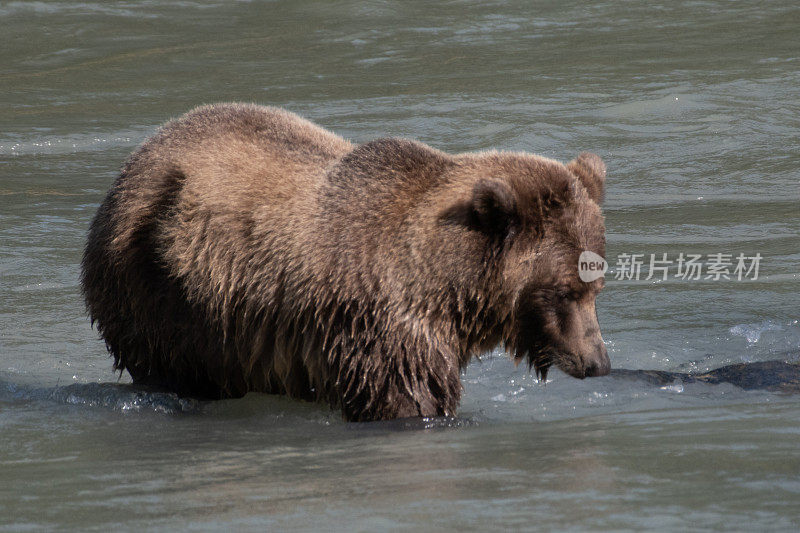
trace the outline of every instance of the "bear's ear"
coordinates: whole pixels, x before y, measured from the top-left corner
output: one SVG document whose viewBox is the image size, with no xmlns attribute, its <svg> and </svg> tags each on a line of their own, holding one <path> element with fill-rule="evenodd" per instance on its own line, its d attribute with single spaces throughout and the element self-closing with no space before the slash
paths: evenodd
<svg viewBox="0 0 800 533">
<path fill-rule="evenodd" d="M 592 200 L 599 204 L 603 203 L 605 186 L 606 167 L 604 162 L 598 155 L 588 152 L 584 152 L 566 166 L 581 182 Z"/>
<path fill-rule="evenodd" d="M 516 201 L 513 192 L 508 185 L 500 181 L 488 179 L 480 179 L 474 185 L 471 199 L 465 202 L 460 202 L 445 210 L 440 216 L 443 221 L 459 224 L 495 237 L 505 236 L 517 221 L 518 215 Z"/>
</svg>

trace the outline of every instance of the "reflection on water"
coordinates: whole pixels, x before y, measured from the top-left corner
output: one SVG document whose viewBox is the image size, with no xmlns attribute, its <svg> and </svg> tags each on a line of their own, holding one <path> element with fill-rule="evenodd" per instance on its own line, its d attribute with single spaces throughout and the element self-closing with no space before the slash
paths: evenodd
<svg viewBox="0 0 800 533">
<path fill-rule="evenodd" d="M 796 398 L 763 390 L 745 391 L 729 384 L 682 383 L 663 387 L 620 379 L 573 380 L 555 373 L 545 387 L 498 352 L 468 367 L 459 419 L 422 422 L 352 427 L 326 407 L 256 394 L 237 401 L 198 403 L 132 387 L 116 376 L 81 307 L 77 270 L 89 220 L 128 153 L 163 121 L 201 103 L 237 100 L 284 106 L 358 142 L 388 135 L 413 137 L 450 152 L 495 148 L 526 150 L 567 161 L 585 149 L 602 154 L 609 167 L 607 202 L 608 254 L 762 254 L 760 278 L 752 282 L 610 280 L 597 305 L 611 360 L 615 367 L 701 373 L 728 364 L 794 357 L 800 347 L 797 300 L 800 271 L 800 178 L 797 151 L 800 75 L 796 33 L 800 10 L 793 2 L 597 2 L 467 2 L 328 2 L 5 2 L 0 10 L 0 322 L 0 529 L 320 529 L 642 529 L 796 529 L 799 461 Z"/>
</svg>

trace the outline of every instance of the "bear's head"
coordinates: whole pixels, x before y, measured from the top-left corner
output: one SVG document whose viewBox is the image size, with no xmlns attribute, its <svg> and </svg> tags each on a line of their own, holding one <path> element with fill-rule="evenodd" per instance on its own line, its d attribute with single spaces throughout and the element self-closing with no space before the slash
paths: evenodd
<svg viewBox="0 0 800 533">
<path fill-rule="evenodd" d="M 610 371 L 610 362 L 602 338 L 594 302 L 604 282 L 602 277 L 586 282 L 579 275 L 579 258 L 582 252 L 589 251 L 603 257 L 605 253 L 605 228 L 600 206 L 604 193 L 605 165 L 598 155 L 584 153 L 567 165 L 549 159 L 522 153 L 489 152 L 459 156 L 455 167 L 449 170 L 449 201 L 440 200 L 438 228 L 445 233 L 437 260 L 447 263 L 455 257 L 460 258 L 449 265 L 453 283 L 469 289 L 477 321 L 488 321 L 473 342 L 479 351 L 490 349 L 500 341 L 518 361 L 525 359 L 543 378 L 552 364 L 576 378 L 605 375 Z"/>
</svg>

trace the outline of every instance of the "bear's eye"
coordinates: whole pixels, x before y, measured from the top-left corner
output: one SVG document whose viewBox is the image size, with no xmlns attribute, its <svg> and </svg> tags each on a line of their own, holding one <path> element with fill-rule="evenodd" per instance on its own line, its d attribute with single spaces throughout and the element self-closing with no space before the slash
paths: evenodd
<svg viewBox="0 0 800 533">
<path fill-rule="evenodd" d="M 560 288 L 562 289 L 556 289 L 555 291 L 555 295 L 558 300 L 566 300 L 570 299 L 571 295 L 571 291 L 570 290 L 565 288 Z"/>
<path fill-rule="evenodd" d="M 572 289 L 568 288 L 560 288 L 555 290 L 555 295 L 558 300 L 563 301 L 576 301 L 580 299 L 581 295 L 576 291 Z"/>
</svg>

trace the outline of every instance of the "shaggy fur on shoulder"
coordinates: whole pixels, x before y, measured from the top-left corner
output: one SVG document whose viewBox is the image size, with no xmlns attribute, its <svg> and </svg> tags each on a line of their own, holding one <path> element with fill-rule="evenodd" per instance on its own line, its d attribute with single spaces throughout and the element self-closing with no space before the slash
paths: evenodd
<svg viewBox="0 0 800 533">
<path fill-rule="evenodd" d="M 82 282 L 89 314 L 114 358 L 115 369 L 128 371 L 135 382 L 165 387 L 184 395 L 208 398 L 240 397 L 250 391 L 285 394 L 342 408 L 345 419 L 357 421 L 454 414 L 461 396 L 460 372 L 472 357 L 501 344 L 544 374 L 553 363 L 576 377 L 605 374 L 609 367 L 594 309 L 594 299 L 603 282 L 582 283 L 576 273 L 578 255 L 586 249 L 604 255 L 604 227 L 600 208 L 606 167 L 597 155 L 583 154 L 568 165 L 525 153 L 488 152 L 452 156 L 411 140 L 388 138 L 355 145 L 287 111 L 253 105 L 227 104 L 201 107 L 164 126 L 131 156 L 93 220 L 83 260 Z"/>
</svg>

